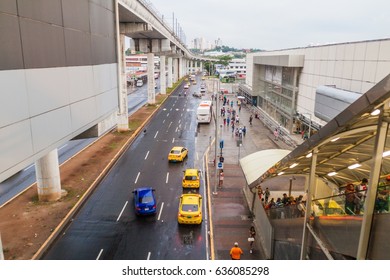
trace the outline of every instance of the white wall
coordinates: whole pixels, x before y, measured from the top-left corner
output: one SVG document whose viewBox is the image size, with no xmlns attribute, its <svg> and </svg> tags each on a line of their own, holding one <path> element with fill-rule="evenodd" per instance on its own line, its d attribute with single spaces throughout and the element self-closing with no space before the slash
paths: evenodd
<svg viewBox="0 0 390 280">
<path fill-rule="evenodd" d="M 116 64 L 103 64 L 105 65 L 48 68 L 4 71 L 0 71 L 0 82 L 2 90 L 0 97 L 0 182 L 22 169 L 55 148 L 65 143 L 82 132 L 98 123 L 118 110 L 117 83 Z"/>
</svg>

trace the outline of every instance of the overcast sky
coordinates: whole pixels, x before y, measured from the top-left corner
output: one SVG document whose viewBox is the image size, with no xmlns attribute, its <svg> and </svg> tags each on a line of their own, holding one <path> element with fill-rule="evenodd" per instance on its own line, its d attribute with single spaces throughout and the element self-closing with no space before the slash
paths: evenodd
<svg viewBox="0 0 390 280">
<path fill-rule="evenodd" d="M 347 42 L 376 39 L 390 38 L 390 0 L 217 0 L 149 0 L 155 8 L 168 22 L 172 23 L 173 13 L 186 35 L 186 42 L 190 47 L 192 39 L 203 37 L 207 40 L 213 42 L 218 38 L 222 39 L 222 44 L 230 47 L 241 48 L 255 48 L 269 50 L 274 50 L 322 44 Z"/>
</svg>

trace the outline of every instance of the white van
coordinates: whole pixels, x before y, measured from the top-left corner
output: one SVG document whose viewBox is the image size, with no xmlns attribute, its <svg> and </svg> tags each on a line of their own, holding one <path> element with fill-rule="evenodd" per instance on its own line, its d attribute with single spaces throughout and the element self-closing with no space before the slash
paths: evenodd
<svg viewBox="0 0 390 280">
<path fill-rule="evenodd" d="M 143 81 L 141 80 L 137 80 L 136 85 L 138 87 L 144 86 L 143 85 Z"/>
</svg>

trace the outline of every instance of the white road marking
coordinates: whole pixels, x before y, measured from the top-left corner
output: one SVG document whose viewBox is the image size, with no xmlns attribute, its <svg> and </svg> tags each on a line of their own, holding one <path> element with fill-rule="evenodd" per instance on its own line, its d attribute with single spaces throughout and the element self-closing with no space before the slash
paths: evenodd
<svg viewBox="0 0 390 280">
<path fill-rule="evenodd" d="M 134 183 L 136 184 L 140 175 L 140 172 L 138 172 L 136 179 Z"/>
<path fill-rule="evenodd" d="M 169 177 L 169 172 L 167 172 L 166 179 L 166 185 L 168 183 Z"/>
<path fill-rule="evenodd" d="M 154 140 L 157 136 L 159 131 L 157 131 L 154 137 Z"/>
<path fill-rule="evenodd" d="M 167 116 L 168 118 L 169 114 L 168 112 Z"/>
<path fill-rule="evenodd" d="M 181 118 L 178 123 L 180 124 L 181 122 Z"/>
<path fill-rule="evenodd" d="M 163 208 L 164 204 L 164 202 L 162 202 L 159 213 L 157 221 L 158 220 L 160 220 Z"/>
<path fill-rule="evenodd" d="M 147 260 L 150 260 L 151 252 L 148 252 Z"/>
<path fill-rule="evenodd" d="M 100 249 L 99 255 L 96 257 L 96 260 L 100 259 L 101 254 L 102 256 L 103 250 L 104 249 Z"/>
<path fill-rule="evenodd" d="M 164 119 L 162 123 L 164 124 L 166 120 Z"/>
<path fill-rule="evenodd" d="M 197 151 L 196 154 L 196 160 L 199 160 L 199 155 Z"/>
<path fill-rule="evenodd" d="M 178 127 L 176 127 L 175 132 L 179 131 L 178 130 Z"/>
<path fill-rule="evenodd" d="M 175 139 L 176 138 L 173 138 L 172 143 L 174 143 Z"/>
<path fill-rule="evenodd" d="M 101 249 L 96 259 L 96 260 L 100 260 L 99 259 L 103 251 L 103 249 Z"/>
<path fill-rule="evenodd" d="M 118 217 L 116 221 L 118 222 L 120 218 L 124 211 L 124 210 L 128 203 L 128 201 L 126 201 Z"/>
<path fill-rule="evenodd" d="M 168 129 L 171 127 L 172 123 L 171 121 L 168 127 Z"/>
<path fill-rule="evenodd" d="M 145 157 L 145 161 L 146 160 L 149 154 L 149 151 L 148 151 Z"/>
</svg>

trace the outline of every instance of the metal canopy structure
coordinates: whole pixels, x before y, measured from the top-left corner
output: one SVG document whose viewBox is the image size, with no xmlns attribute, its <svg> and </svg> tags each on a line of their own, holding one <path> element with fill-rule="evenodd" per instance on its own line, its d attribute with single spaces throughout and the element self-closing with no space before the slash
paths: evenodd
<svg viewBox="0 0 390 280">
<path fill-rule="evenodd" d="M 333 119 L 313 136 L 299 146 L 262 175 L 263 180 L 279 175 L 286 174 L 296 174 L 309 175 L 311 167 L 311 156 L 314 149 L 318 150 L 316 164 L 315 175 L 340 186 L 350 183 L 355 183 L 360 182 L 362 178 L 369 178 L 373 159 L 375 155 L 375 142 L 378 126 L 383 121 L 388 123 L 390 112 L 389 106 L 390 90 L 390 74 L 368 91 Z M 390 152 L 387 155 L 386 151 L 390 151 L 390 136 L 386 135 L 383 157 L 380 173 L 380 178 L 384 178 L 390 174 Z"/>
<path fill-rule="evenodd" d="M 244 174 L 247 184 L 251 188 L 256 186 L 259 178 L 259 174 L 262 174 L 270 168 L 277 162 L 281 160 L 284 157 L 291 152 L 290 150 L 276 149 L 269 149 L 267 150 L 259 151 L 251 154 L 241 159 L 240 160 L 240 164 Z"/>
</svg>

